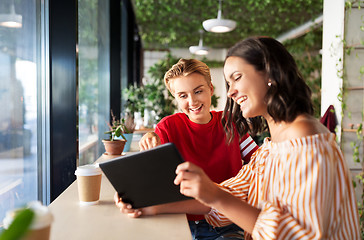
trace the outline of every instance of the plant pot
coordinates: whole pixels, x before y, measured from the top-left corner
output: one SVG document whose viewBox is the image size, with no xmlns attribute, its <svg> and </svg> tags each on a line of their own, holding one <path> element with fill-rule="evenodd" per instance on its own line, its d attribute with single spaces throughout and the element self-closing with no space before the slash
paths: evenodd
<svg viewBox="0 0 364 240">
<path fill-rule="evenodd" d="M 129 152 L 130 150 L 131 142 L 132 144 L 133 133 L 123 133 L 124 137 L 126 138 L 126 142 L 124 147 L 123 152 Z M 115 137 L 114 139 L 122 140 L 124 139 L 120 136 L 121 137 Z"/>
<path fill-rule="evenodd" d="M 112 141 L 108 140 L 102 140 L 103 143 L 105 147 L 105 150 L 106 154 L 111 155 L 121 155 L 122 151 L 123 152 L 126 141 L 127 140 L 121 139 L 119 139 L 117 140 Z"/>
<path fill-rule="evenodd" d="M 133 133 L 127 133 L 129 134 L 124 133 L 124 135 L 127 141 L 124 147 L 123 153 L 124 152 L 129 152 L 130 150 L 131 142 L 132 144 Z"/>
</svg>

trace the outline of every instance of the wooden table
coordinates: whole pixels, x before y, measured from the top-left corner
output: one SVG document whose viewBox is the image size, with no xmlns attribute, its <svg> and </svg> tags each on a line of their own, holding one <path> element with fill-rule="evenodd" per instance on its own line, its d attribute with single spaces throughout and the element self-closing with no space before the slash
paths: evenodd
<svg viewBox="0 0 364 240">
<path fill-rule="evenodd" d="M 99 205 L 87 206 L 80 206 L 78 198 L 77 180 L 70 185 L 62 194 L 48 206 L 54 217 L 54 221 L 51 230 L 51 240 L 65 240 L 69 239 L 76 240 L 94 240 L 98 240 L 105 239 L 109 240 L 118 239 L 128 240 L 149 239 L 147 240 L 177 239 L 186 240 L 191 239 L 191 235 L 185 214 L 168 214 L 136 218 L 129 218 L 127 215 L 120 213 L 119 209 L 114 205 L 113 198 L 115 191 L 105 176 L 103 174 L 102 179 Z M 107 161 L 113 156 L 102 156 L 97 162 Z"/>
</svg>

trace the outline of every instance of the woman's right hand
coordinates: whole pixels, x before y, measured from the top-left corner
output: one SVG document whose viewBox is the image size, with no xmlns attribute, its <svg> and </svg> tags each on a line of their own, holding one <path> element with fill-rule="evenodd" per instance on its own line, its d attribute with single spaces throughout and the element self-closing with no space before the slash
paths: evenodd
<svg viewBox="0 0 364 240">
<path fill-rule="evenodd" d="M 127 214 L 128 214 L 129 217 L 135 218 L 139 217 L 143 215 L 147 216 L 150 215 L 156 215 L 156 207 L 152 206 L 143 208 L 141 209 L 133 209 L 131 204 L 125 203 L 122 201 L 122 197 L 121 199 L 116 191 L 114 195 L 114 200 L 115 204 L 120 210 L 120 212 Z"/>
<path fill-rule="evenodd" d="M 141 151 L 153 148 L 159 145 L 161 145 L 161 141 L 158 135 L 154 132 L 148 132 L 143 136 L 139 142 L 139 146 L 140 150 Z"/>
<path fill-rule="evenodd" d="M 217 198 L 219 192 L 223 191 L 211 180 L 201 168 L 194 164 L 190 162 L 184 162 L 177 166 L 176 173 L 177 175 L 174 181 L 174 185 L 180 185 L 180 192 L 185 195 L 194 198 L 202 203 L 207 206 L 211 206 Z"/>
</svg>

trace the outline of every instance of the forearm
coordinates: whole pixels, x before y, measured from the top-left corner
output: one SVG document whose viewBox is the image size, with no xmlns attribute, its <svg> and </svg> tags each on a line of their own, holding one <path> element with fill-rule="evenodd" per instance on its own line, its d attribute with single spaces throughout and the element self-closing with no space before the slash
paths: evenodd
<svg viewBox="0 0 364 240">
<path fill-rule="evenodd" d="M 196 200 L 192 199 L 193 200 L 180 201 L 171 203 L 163 204 L 155 206 L 156 215 L 157 214 L 172 213 L 185 213 L 199 215 L 203 215 L 209 213 L 210 209 L 211 208 L 203 204 Z"/>
<path fill-rule="evenodd" d="M 239 226 L 249 233 L 252 233 L 255 224 L 260 213 L 259 209 L 252 206 L 246 202 L 240 199 L 221 189 L 216 197 L 215 201 L 211 203 L 211 207 L 215 209 L 226 216 L 226 217 Z"/>
</svg>

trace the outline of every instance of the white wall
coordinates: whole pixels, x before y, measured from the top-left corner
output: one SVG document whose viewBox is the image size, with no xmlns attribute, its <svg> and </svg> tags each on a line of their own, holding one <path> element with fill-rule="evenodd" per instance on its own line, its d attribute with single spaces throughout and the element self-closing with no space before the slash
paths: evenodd
<svg viewBox="0 0 364 240">
<path fill-rule="evenodd" d="M 209 71 L 211 71 L 212 82 L 214 86 L 214 92 L 216 96 L 220 97 L 218 100 L 218 106 L 213 110 L 221 111 L 225 110 L 224 109 L 227 97 L 226 91 L 225 80 L 223 74 L 223 69 L 222 67 L 220 68 L 213 68 Z"/>
<path fill-rule="evenodd" d="M 344 0 L 324 0 L 323 15 L 323 33 L 322 56 L 322 70 L 321 103 L 321 116 L 323 116 L 329 105 L 334 105 L 338 121 L 339 130 L 338 133 L 338 139 L 340 139 L 341 125 L 341 112 L 342 110 L 341 103 L 338 98 L 342 84 L 342 78 L 337 74 L 342 74 L 343 62 L 339 60 L 343 58 L 343 45 L 342 41 L 344 34 L 344 10 L 345 4 Z"/>
<path fill-rule="evenodd" d="M 362 201 L 363 186 L 355 176 L 362 174 L 362 163 L 357 163 L 353 161 L 353 150 L 352 142 L 357 142 L 356 129 L 359 123 L 363 122 L 362 116 L 364 107 L 363 84 L 364 78 L 360 73 L 360 69 L 363 65 L 364 61 L 364 50 L 360 42 L 364 40 L 364 33 L 361 29 L 364 14 L 363 9 L 363 2 L 361 8 L 355 7 L 345 11 L 345 0 L 324 0 L 323 25 L 323 46 L 322 69 L 322 98 L 321 102 L 322 106 L 321 110 L 322 114 L 330 104 L 334 105 L 338 122 L 337 139 L 350 169 L 353 179 L 357 184 L 355 191 L 358 202 Z M 344 99 L 347 108 L 342 109 L 341 102 L 337 99 L 343 84 L 343 79 L 345 79 L 345 88 L 346 95 Z M 343 43 L 344 38 L 348 46 L 355 46 L 349 55 L 345 53 Z M 362 140 L 359 146 L 359 158 L 363 159 L 364 150 Z M 348 126 L 353 124 L 353 130 Z"/>
</svg>

